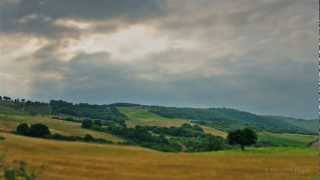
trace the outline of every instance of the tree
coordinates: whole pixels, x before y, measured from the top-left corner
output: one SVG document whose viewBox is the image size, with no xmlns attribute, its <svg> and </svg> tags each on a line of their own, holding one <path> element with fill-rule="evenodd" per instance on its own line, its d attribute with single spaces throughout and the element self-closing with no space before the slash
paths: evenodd
<svg viewBox="0 0 320 180">
<path fill-rule="evenodd" d="M 91 120 L 83 120 L 81 126 L 83 128 L 87 128 L 87 129 L 92 127 L 93 124 Z"/>
<path fill-rule="evenodd" d="M 94 123 L 94 125 L 99 126 L 99 127 L 102 126 L 102 121 L 100 120 L 95 120 Z"/>
<path fill-rule="evenodd" d="M 90 134 L 86 134 L 84 137 L 84 141 L 88 142 L 93 141 L 94 141 L 94 139 Z"/>
<path fill-rule="evenodd" d="M 29 124 L 23 123 L 21 124 L 19 124 L 16 129 L 16 133 L 22 135 L 28 135 L 30 131 L 30 129 L 28 125 Z"/>
<path fill-rule="evenodd" d="M 248 128 L 247 128 L 240 130 L 240 129 L 233 131 L 229 133 L 227 138 L 229 143 L 229 144 L 233 145 L 238 144 L 241 146 L 241 150 L 244 150 L 245 148 L 245 146 L 247 146 L 255 144 L 257 141 L 257 136 L 256 132 Z"/>
<path fill-rule="evenodd" d="M 32 124 L 30 127 L 29 136 L 36 137 L 45 137 L 50 135 L 51 134 L 48 127 L 46 125 L 42 124 L 38 123 L 40 124 Z"/>
</svg>

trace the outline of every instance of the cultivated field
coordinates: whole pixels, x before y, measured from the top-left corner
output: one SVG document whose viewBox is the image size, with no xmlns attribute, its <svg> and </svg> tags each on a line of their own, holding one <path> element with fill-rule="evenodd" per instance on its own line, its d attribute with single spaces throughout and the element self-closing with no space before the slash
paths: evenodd
<svg viewBox="0 0 320 180">
<path fill-rule="evenodd" d="M 43 180 L 60 179 L 75 179 L 80 180 L 89 179 L 136 180 L 197 180 L 195 179 L 207 180 L 220 179 L 218 180 L 250 179 L 255 180 L 260 179 L 277 180 L 309 180 L 317 175 L 318 167 L 318 162 L 317 151 L 313 149 L 301 148 L 274 148 L 250 149 L 245 152 L 235 151 L 227 151 L 204 153 L 181 153 L 177 154 L 171 153 L 163 153 L 132 146 L 106 145 L 89 144 L 76 142 L 65 142 L 31 138 L 5 133 L 0 133 L 5 139 L 0 145 L 0 152 L 5 153 L 6 161 L 23 160 L 36 167 L 45 166 L 39 178 Z"/>
</svg>

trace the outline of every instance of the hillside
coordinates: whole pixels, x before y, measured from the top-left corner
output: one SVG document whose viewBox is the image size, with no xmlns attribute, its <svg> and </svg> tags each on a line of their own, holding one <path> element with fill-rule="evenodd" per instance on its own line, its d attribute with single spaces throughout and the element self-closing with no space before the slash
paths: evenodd
<svg viewBox="0 0 320 180">
<path fill-rule="evenodd" d="M 183 151 L 192 152 L 223 149 L 227 148 L 226 141 L 218 137 L 226 138 L 228 131 L 246 127 L 250 127 L 257 130 L 258 134 L 258 142 L 257 146 L 304 147 L 315 139 L 313 135 L 301 135 L 304 134 L 314 134 L 313 121 L 275 116 L 262 116 L 232 109 L 222 108 L 181 108 L 157 106 L 152 106 L 124 103 L 119 103 L 107 105 L 94 105 L 83 103 L 76 104 L 67 102 L 61 100 L 57 101 L 52 100 L 49 104 L 22 100 L 2 100 L 0 103 L 0 130 L 7 132 L 13 132 L 17 125 L 24 122 L 29 124 L 36 123 L 41 123 L 47 125 L 50 129 L 52 133 L 58 133 L 67 136 L 82 136 L 89 134 L 96 138 L 100 138 L 117 142 L 123 142 L 159 150 L 175 152 Z M 81 124 L 83 120 L 99 123 L 93 127 L 87 128 L 81 128 Z"/>
<path fill-rule="evenodd" d="M 228 131 L 245 127 L 250 127 L 260 131 L 268 131 L 278 133 L 290 133 L 313 134 L 317 134 L 316 120 L 306 120 L 277 116 L 262 116 L 251 113 L 228 108 L 182 108 L 158 106 L 150 106 L 126 103 L 118 103 L 107 105 L 93 105 L 85 103 L 76 104 L 59 100 L 60 101 L 53 100 L 49 103 L 35 102 L 10 98 L 9 100 L 0 100 L 0 114 L 35 115 L 54 115 L 62 117 L 74 117 L 78 119 L 96 119 L 104 121 L 105 123 L 112 122 L 123 124 L 125 121 L 130 126 L 134 126 L 135 124 L 150 125 L 168 126 L 169 125 L 180 125 L 186 122 L 191 122 L 223 131 Z"/>
<path fill-rule="evenodd" d="M 177 127 L 182 125 L 186 123 L 188 124 L 192 124 L 190 120 L 184 119 L 177 119 L 162 117 L 151 112 L 145 109 L 138 106 L 133 106 L 131 107 L 118 107 L 121 113 L 125 114 L 128 118 L 129 120 L 126 122 L 128 126 L 134 126 L 138 125 L 143 126 L 151 126 L 170 127 Z M 214 135 L 224 137 L 226 137 L 226 132 L 221 131 L 211 127 L 203 126 L 199 126 L 203 128 L 205 132 Z"/>
<path fill-rule="evenodd" d="M 316 129 L 306 128 L 312 126 L 312 121 L 301 120 L 297 120 L 294 122 L 288 121 L 288 118 L 284 118 L 280 117 L 275 118 L 272 116 L 265 116 L 257 115 L 252 113 L 226 108 L 178 108 L 174 107 L 152 106 L 142 106 L 147 110 L 160 116 L 171 118 L 176 118 L 189 119 L 196 123 L 216 128 L 220 130 L 228 131 L 240 128 L 247 127 L 251 127 L 256 129 L 259 131 L 269 131 L 277 133 L 292 133 L 313 134 L 317 133 Z"/>
<path fill-rule="evenodd" d="M 319 126 L 319 120 L 315 119 L 306 120 L 304 119 L 299 119 L 287 117 L 277 116 L 267 116 L 267 118 L 271 118 L 275 120 L 284 121 L 291 124 L 296 126 L 301 127 L 311 132 L 316 133 L 318 132 Z"/>
<path fill-rule="evenodd" d="M 252 149 L 242 152 L 234 150 L 211 153 L 199 153 L 193 154 L 177 153 L 163 153 L 136 147 L 113 145 L 101 145 L 73 142 L 64 142 L 31 138 L 4 133 L 0 133 L 0 136 L 5 137 L 5 140 L 0 142 L 0 152 L 5 152 L 6 162 L 11 162 L 17 160 L 23 160 L 27 162 L 29 166 L 41 169 L 40 166 L 44 166 L 39 178 L 40 180 L 63 179 L 75 179 L 79 180 L 100 179 L 127 180 L 125 179 L 148 180 L 176 180 L 180 179 L 189 180 L 199 179 L 206 180 L 218 179 L 223 180 L 236 179 L 240 180 L 245 179 L 265 179 L 267 175 L 269 180 L 278 180 L 282 179 L 299 180 L 309 180 L 317 174 L 317 151 L 311 149 L 283 148 L 272 148 Z"/>
</svg>

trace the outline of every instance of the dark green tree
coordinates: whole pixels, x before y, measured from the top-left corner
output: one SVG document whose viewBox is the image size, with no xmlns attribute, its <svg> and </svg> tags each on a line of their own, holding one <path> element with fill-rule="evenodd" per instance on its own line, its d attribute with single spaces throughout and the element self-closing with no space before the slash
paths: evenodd
<svg viewBox="0 0 320 180">
<path fill-rule="evenodd" d="M 87 128 L 87 129 L 92 127 L 93 123 L 91 120 L 83 120 L 81 126 L 83 128 Z"/>
<path fill-rule="evenodd" d="M 46 137 L 50 135 L 50 131 L 48 127 L 46 125 L 42 124 L 38 123 L 40 124 L 33 124 L 30 126 L 29 135 L 29 136 L 36 137 Z"/>
<path fill-rule="evenodd" d="M 16 129 L 16 133 L 20 135 L 28 135 L 30 131 L 29 125 L 25 123 L 21 123 L 23 124 L 19 124 Z"/>
<path fill-rule="evenodd" d="M 84 137 L 84 141 L 89 142 L 94 141 L 94 139 L 90 134 L 86 134 Z"/>
<path fill-rule="evenodd" d="M 95 120 L 94 123 L 94 125 L 99 126 L 99 127 L 102 126 L 102 121 L 100 120 Z"/>
<path fill-rule="evenodd" d="M 251 129 L 247 128 L 243 129 L 240 129 L 233 131 L 229 133 L 227 138 L 229 143 L 229 144 L 233 145 L 237 144 L 240 145 L 242 150 L 246 149 L 245 148 L 245 146 L 247 146 L 255 144 L 257 141 L 257 136 L 256 132 Z"/>
</svg>

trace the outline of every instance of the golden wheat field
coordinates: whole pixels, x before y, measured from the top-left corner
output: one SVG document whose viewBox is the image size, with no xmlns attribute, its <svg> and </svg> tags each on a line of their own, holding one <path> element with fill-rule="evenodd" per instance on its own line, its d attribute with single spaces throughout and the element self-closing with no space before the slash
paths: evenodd
<svg viewBox="0 0 320 180">
<path fill-rule="evenodd" d="M 237 152 L 233 151 L 188 154 L 186 153 L 163 153 L 137 147 L 118 145 L 103 145 L 74 142 L 65 142 L 31 138 L 11 134 L 3 133 L 0 135 L 6 138 L 0 145 L 0 150 L 5 156 L 5 161 L 9 163 L 16 160 L 25 160 L 30 166 L 42 169 L 39 180 L 97 180 L 101 179 L 122 180 L 212 180 L 217 179 L 221 180 L 248 179 L 255 180 L 259 179 L 284 180 L 298 180 L 311 179 L 317 175 L 317 164 L 318 166 L 317 153 L 315 150 L 298 150 L 277 150 Z"/>
</svg>

